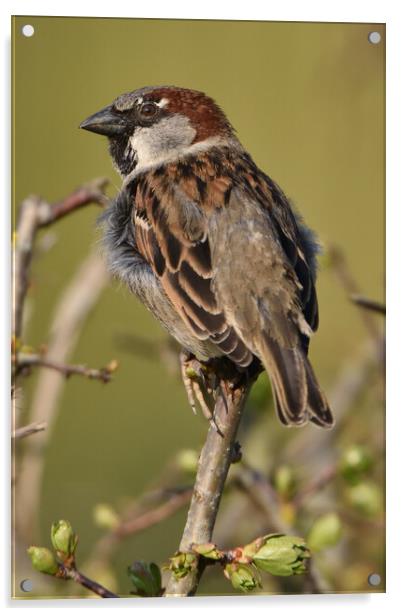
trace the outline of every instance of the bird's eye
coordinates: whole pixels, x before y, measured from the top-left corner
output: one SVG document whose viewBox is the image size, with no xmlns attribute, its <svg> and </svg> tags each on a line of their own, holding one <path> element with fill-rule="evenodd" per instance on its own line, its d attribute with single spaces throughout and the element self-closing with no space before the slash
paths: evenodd
<svg viewBox="0 0 402 616">
<path fill-rule="evenodd" d="M 156 115 L 159 109 L 157 105 L 155 103 L 151 102 L 145 102 L 140 108 L 140 112 L 141 116 L 147 119 L 150 119 Z"/>
</svg>

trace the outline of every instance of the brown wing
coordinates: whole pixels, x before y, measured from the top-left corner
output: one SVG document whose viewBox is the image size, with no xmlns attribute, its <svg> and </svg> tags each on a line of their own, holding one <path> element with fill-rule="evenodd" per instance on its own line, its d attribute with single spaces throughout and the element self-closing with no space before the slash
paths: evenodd
<svg viewBox="0 0 402 616">
<path fill-rule="evenodd" d="M 199 176 L 191 176 L 191 180 L 181 175 L 181 181 L 170 182 L 166 186 L 166 177 L 160 178 L 157 173 L 150 173 L 138 180 L 135 191 L 134 226 L 138 250 L 151 265 L 171 302 L 196 337 L 202 340 L 209 339 L 225 354 L 239 366 L 248 366 L 254 357 L 231 326 L 227 322 L 224 312 L 218 304 L 212 286 L 212 272 L 210 248 L 207 233 L 207 216 L 205 210 L 200 208 L 198 204 L 202 202 L 204 206 L 208 203 L 207 185 Z M 208 185 L 211 192 L 210 199 L 222 198 L 224 194 L 219 188 L 219 182 Z"/>
<path fill-rule="evenodd" d="M 300 302 L 303 314 L 312 331 L 317 331 L 319 318 L 317 297 L 315 288 L 316 266 L 316 255 L 318 248 L 313 233 L 305 227 L 300 217 L 294 213 L 282 191 L 271 179 L 265 176 L 275 207 L 272 208 L 271 217 L 283 249 L 294 270 L 301 287 L 299 292 Z M 303 343 L 308 345 L 308 339 L 303 338 Z"/>
<path fill-rule="evenodd" d="M 315 287 L 316 267 L 316 255 L 318 248 L 314 234 L 304 225 L 300 216 L 296 214 L 280 187 L 268 176 L 259 170 L 249 155 L 245 153 L 239 156 L 235 166 L 236 179 L 241 177 L 241 183 L 239 187 L 245 194 L 260 205 L 261 209 L 266 212 L 268 219 L 268 224 L 272 226 L 283 251 L 290 265 L 296 276 L 300 286 L 297 292 L 304 318 L 313 332 L 318 328 L 318 305 Z M 301 332 L 301 341 L 307 353 L 309 339 Z"/>
<path fill-rule="evenodd" d="M 303 287 L 295 266 L 295 262 L 304 261 L 302 251 L 294 243 L 294 252 L 300 250 L 300 254 L 289 258 L 278 235 L 272 212 L 272 201 L 263 209 L 257 199 L 242 188 L 236 188 L 232 193 L 228 206 L 216 212 L 210 221 L 209 229 L 214 275 L 214 287 L 219 304 L 223 307 L 228 321 L 253 354 L 260 358 L 270 377 L 279 418 L 287 425 L 303 425 L 309 420 L 326 427 L 332 426 L 332 415 L 325 397 L 320 389 L 307 356 L 306 347 L 311 332 L 302 303 L 305 296 L 308 305 L 312 286 L 308 278 Z M 306 264 L 306 274 L 310 275 Z"/>
</svg>

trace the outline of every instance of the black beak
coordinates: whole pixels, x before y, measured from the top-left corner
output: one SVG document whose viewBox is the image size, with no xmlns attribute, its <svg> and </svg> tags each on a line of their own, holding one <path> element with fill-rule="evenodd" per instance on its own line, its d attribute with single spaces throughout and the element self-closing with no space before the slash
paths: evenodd
<svg viewBox="0 0 402 616">
<path fill-rule="evenodd" d="M 127 127 L 126 122 L 124 117 L 113 110 L 112 106 L 108 106 L 90 116 L 81 123 L 79 127 L 80 128 L 96 133 L 110 137 L 124 133 Z"/>
</svg>

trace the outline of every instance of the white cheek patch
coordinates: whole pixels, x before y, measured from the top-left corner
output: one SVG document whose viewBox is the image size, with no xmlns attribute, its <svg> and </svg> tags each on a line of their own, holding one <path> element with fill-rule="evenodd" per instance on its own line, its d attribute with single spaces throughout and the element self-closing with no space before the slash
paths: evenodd
<svg viewBox="0 0 402 616">
<path fill-rule="evenodd" d="M 185 159 L 187 156 L 194 155 L 210 150 L 210 148 L 230 145 L 235 148 L 240 148 L 239 143 L 233 139 L 229 141 L 226 139 L 218 137 L 212 137 L 205 140 L 164 154 L 158 157 L 149 156 L 140 158 L 138 155 L 138 149 L 136 157 L 139 160 L 132 172 L 125 176 L 123 186 L 124 186 L 131 182 L 137 175 L 165 164 Z M 136 143 L 136 147 L 139 142 L 137 139 Z"/>
<path fill-rule="evenodd" d="M 136 171 L 153 165 L 162 163 L 167 160 L 171 160 L 177 158 L 183 150 L 189 147 L 195 137 L 196 131 L 191 125 L 188 118 L 184 116 L 179 115 L 166 118 L 149 127 L 141 127 L 137 128 L 129 140 L 129 144 L 136 155 L 137 162 Z"/>
<path fill-rule="evenodd" d="M 235 137 L 230 138 L 218 136 L 211 137 L 199 142 L 193 143 L 196 131 L 191 124 L 189 118 L 178 114 L 164 119 L 149 127 L 137 127 L 134 133 L 129 139 L 126 152 L 136 160 L 135 168 L 125 178 L 125 184 L 129 182 L 139 174 L 161 165 L 180 160 L 188 156 L 207 151 L 213 147 L 230 144 L 234 148 L 240 147 Z"/>
</svg>

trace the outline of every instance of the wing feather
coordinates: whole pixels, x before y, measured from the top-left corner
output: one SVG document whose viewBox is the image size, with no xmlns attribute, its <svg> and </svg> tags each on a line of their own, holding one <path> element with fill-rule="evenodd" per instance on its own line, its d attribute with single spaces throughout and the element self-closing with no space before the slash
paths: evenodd
<svg viewBox="0 0 402 616">
<path fill-rule="evenodd" d="M 148 261 L 159 278 L 164 290 L 174 306 L 195 336 L 201 340 L 210 340 L 218 349 L 240 365 L 248 366 L 254 357 L 232 328 L 227 325 L 223 309 L 218 306 L 212 286 L 212 270 L 210 248 L 207 236 L 207 221 L 202 209 L 189 199 L 184 187 L 168 191 L 158 189 L 157 177 L 148 177 L 139 182 L 136 191 L 133 223 L 138 249 L 144 258 Z M 195 185 L 204 192 L 204 185 L 199 180 Z"/>
<path fill-rule="evenodd" d="M 215 212 L 210 221 L 209 234 L 214 275 L 213 285 L 217 298 L 218 305 L 222 306 L 228 322 L 251 352 L 262 361 L 271 380 L 278 416 L 285 425 L 301 426 L 310 421 L 325 427 L 330 427 L 334 421 L 325 397 L 318 384 L 307 356 L 308 340 L 316 323 L 316 299 L 313 275 L 309 268 L 300 244 L 296 243 L 298 229 L 290 227 L 287 245 L 276 231 L 273 212 L 263 209 L 255 198 L 238 188 L 232 191 L 228 207 Z M 290 232 L 294 234 L 294 242 L 290 240 Z"/>
</svg>

